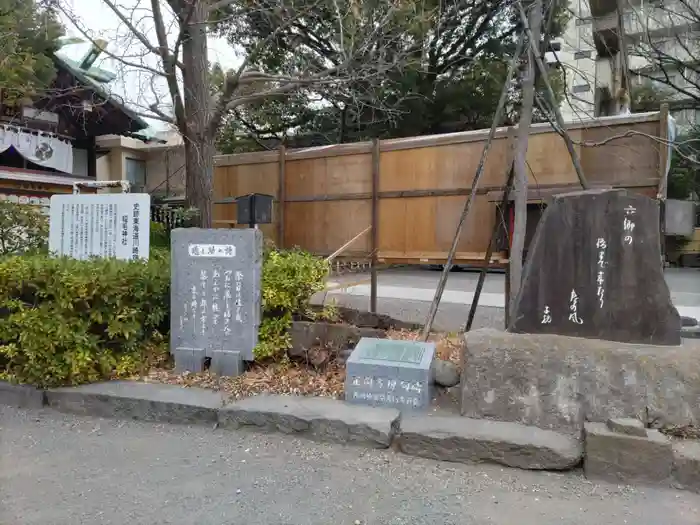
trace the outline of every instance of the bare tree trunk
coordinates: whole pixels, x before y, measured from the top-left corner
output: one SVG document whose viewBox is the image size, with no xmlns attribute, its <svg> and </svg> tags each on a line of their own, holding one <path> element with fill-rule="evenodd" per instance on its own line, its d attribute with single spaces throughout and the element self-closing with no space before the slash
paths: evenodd
<svg viewBox="0 0 700 525">
<path fill-rule="evenodd" d="M 531 125 L 535 85 L 535 61 L 532 46 L 528 46 L 528 57 L 522 93 L 522 105 L 518 127 L 517 139 L 514 166 L 515 177 L 514 186 L 514 225 L 512 242 L 510 254 L 510 282 L 511 298 L 508 307 L 512 315 L 512 306 L 521 286 L 527 217 L 528 171 L 526 164 L 530 126 Z M 529 13 L 529 23 L 533 40 L 539 49 L 540 30 L 542 19 L 542 5 L 541 0 L 534 0 Z"/>
<path fill-rule="evenodd" d="M 196 0 L 192 6 L 187 2 L 182 2 L 182 9 L 178 14 L 182 23 L 187 25 L 182 44 L 183 60 L 183 84 L 186 130 L 184 135 L 186 164 L 186 199 L 189 206 L 199 209 L 201 227 L 210 228 L 212 224 L 212 190 L 214 139 L 208 129 L 211 101 L 209 78 L 209 67 L 207 53 L 207 37 L 206 32 L 207 2 Z"/>
<path fill-rule="evenodd" d="M 185 139 L 186 175 L 186 199 L 187 205 L 197 208 L 200 214 L 200 228 L 210 228 L 212 224 L 212 194 L 213 156 L 214 152 L 213 141 L 207 137 L 201 135 L 190 139 L 189 135 Z"/>
</svg>

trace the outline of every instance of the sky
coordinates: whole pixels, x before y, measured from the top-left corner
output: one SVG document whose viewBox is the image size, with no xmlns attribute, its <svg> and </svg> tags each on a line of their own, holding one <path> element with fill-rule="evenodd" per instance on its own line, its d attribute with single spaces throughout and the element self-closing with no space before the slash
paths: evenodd
<svg viewBox="0 0 700 525">
<path fill-rule="evenodd" d="M 145 52 L 145 47 L 135 39 L 113 11 L 101 0 L 59 0 L 70 16 L 59 13 L 69 36 L 84 39 L 86 43 L 67 46 L 60 53 L 76 60 L 82 58 L 92 46 L 79 29 L 81 29 L 92 38 L 103 38 L 109 42 L 107 50 L 116 56 L 123 57 L 129 56 L 129 61 L 159 69 L 158 62 L 152 54 Z M 159 106 L 167 112 L 170 98 L 163 78 L 143 69 L 125 65 L 112 57 L 104 56 L 94 65 L 116 73 L 118 77 L 109 85 L 112 92 L 124 99 L 127 104 L 137 111 L 146 113 L 149 105 L 156 101 L 164 101 Z M 135 8 L 133 19 L 138 21 L 138 26 L 154 44 L 156 40 L 153 25 L 148 16 L 150 9 L 150 0 L 113 0 L 126 8 L 122 11 L 127 14 Z M 225 69 L 234 67 L 240 62 L 236 54 L 224 39 L 209 37 L 208 57 L 210 62 L 219 62 Z M 155 129 L 163 129 L 168 126 L 160 120 L 146 119 Z M 169 30 L 169 35 L 173 40 L 177 36 L 174 30 Z M 167 2 L 161 2 L 165 11 Z M 77 21 L 77 25 L 72 22 L 71 17 Z"/>
</svg>

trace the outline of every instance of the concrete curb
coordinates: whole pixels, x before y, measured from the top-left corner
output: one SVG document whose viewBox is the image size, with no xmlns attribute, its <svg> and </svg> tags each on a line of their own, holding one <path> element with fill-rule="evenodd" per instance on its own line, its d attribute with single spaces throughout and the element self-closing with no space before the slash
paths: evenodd
<svg viewBox="0 0 700 525">
<path fill-rule="evenodd" d="M 248 398 L 224 407 L 219 412 L 219 422 L 221 427 L 228 428 L 256 427 L 264 430 L 281 432 L 287 434 L 302 434 L 316 440 L 360 444 L 374 448 L 389 448 L 399 427 L 400 412 L 392 408 L 374 408 L 357 405 L 351 405 L 341 401 L 328 398 L 281 396 L 266 396 Z"/>
<path fill-rule="evenodd" d="M 41 408 L 45 403 L 45 391 L 32 386 L 14 384 L 0 380 L 0 405 L 9 406 L 19 408 Z"/>
<path fill-rule="evenodd" d="M 519 424 L 455 416 L 401 415 L 397 409 L 367 407 L 329 398 L 266 395 L 250 397 L 228 405 L 224 394 L 204 389 L 154 383 L 116 381 L 73 387 L 42 390 L 27 386 L 0 382 L 0 404 L 23 408 L 39 408 L 46 405 L 58 411 L 88 416 L 129 419 L 179 424 L 218 424 L 221 429 L 251 428 L 306 437 L 314 440 L 353 444 L 379 449 L 395 445 L 401 453 L 444 461 L 467 463 L 489 462 L 529 470 L 565 470 L 579 466 L 582 456 L 586 477 L 605 481 L 671 486 L 700 493 L 700 441 L 673 441 L 655 430 L 646 429 L 646 436 L 632 435 L 639 432 L 638 425 L 629 420 L 610 420 L 607 424 L 587 423 L 583 441 L 563 433 Z"/>
<path fill-rule="evenodd" d="M 215 424 L 218 420 L 218 411 L 224 404 L 225 396 L 220 393 L 203 389 L 188 389 L 175 385 L 121 381 L 117 381 L 73 387 L 50 389 L 45 392 L 48 406 L 62 412 L 91 416 L 131 419 L 181 424 Z"/>
<path fill-rule="evenodd" d="M 556 432 L 514 423 L 472 419 L 464 417 L 424 416 L 413 416 L 402 419 L 398 445 L 403 453 L 439 460 L 466 463 L 490 462 L 528 470 L 564 470 L 573 468 L 580 464 L 583 454 L 583 446 L 580 440 Z"/>
</svg>

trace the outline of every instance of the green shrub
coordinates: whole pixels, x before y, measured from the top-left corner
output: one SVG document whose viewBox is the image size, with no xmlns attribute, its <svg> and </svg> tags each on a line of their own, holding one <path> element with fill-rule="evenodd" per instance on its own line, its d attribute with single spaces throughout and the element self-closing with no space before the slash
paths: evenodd
<svg viewBox="0 0 700 525">
<path fill-rule="evenodd" d="M 259 341 L 254 353 L 257 360 L 274 359 L 283 359 L 286 355 L 286 350 L 291 346 L 291 339 L 288 331 L 295 316 L 303 316 L 310 317 L 314 315 L 310 307 L 311 296 L 325 288 L 325 281 L 331 268 L 325 260 L 300 250 L 281 251 L 271 247 L 266 247 L 263 264 L 261 296 L 262 300 L 263 315 L 259 333 Z"/>
<path fill-rule="evenodd" d="M 163 334 L 167 334 L 170 278 L 168 254 L 154 249 L 149 261 L 121 261 L 114 259 L 93 259 L 85 261 L 39 255 L 6 257 L 0 260 L 0 375 L 3 379 L 45 387 L 77 384 L 131 375 L 138 372 L 152 360 L 167 357 L 167 343 Z"/>
<path fill-rule="evenodd" d="M 152 221 L 151 220 L 150 227 L 150 248 L 157 248 L 170 249 L 170 236 L 169 232 L 164 224 Z"/>
<path fill-rule="evenodd" d="M 48 241 L 49 225 L 48 218 L 36 207 L 24 204 L 13 203 L 6 201 L 0 201 L 0 256 L 16 254 L 37 252 L 44 253 L 48 251 Z"/>
</svg>

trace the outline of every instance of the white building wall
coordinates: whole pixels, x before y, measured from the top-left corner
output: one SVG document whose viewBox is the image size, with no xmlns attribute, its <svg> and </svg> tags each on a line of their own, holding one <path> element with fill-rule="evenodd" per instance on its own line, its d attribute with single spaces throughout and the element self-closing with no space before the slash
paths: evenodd
<svg viewBox="0 0 700 525">
<path fill-rule="evenodd" d="M 608 87 L 612 96 L 616 94 L 621 79 L 616 78 L 614 60 L 598 56 L 595 48 L 593 31 L 617 27 L 617 14 L 613 13 L 591 20 L 588 0 L 570 0 L 569 7 L 572 14 L 562 39 L 562 51 L 557 54 L 566 71 L 566 96 L 560 107 L 564 120 L 574 121 L 595 116 L 595 93 L 597 87 Z M 700 0 L 665 0 L 662 4 L 633 0 L 624 13 L 622 19 L 626 38 L 629 67 L 632 71 L 649 67 L 651 76 L 662 75 L 661 70 L 655 74 L 653 61 L 649 60 L 650 53 L 648 45 L 643 41 L 651 37 L 654 46 L 660 46 L 664 53 L 684 61 L 691 57 L 700 58 L 700 30 L 691 31 L 690 21 L 697 21 L 700 14 Z M 677 83 L 690 91 L 697 91 L 692 84 L 682 80 L 680 73 L 667 69 L 668 74 L 677 76 Z M 631 76 L 631 83 L 643 83 L 642 77 Z M 685 94 L 678 93 L 673 96 L 677 100 L 689 99 Z M 585 82 L 590 85 L 590 90 L 584 87 Z M 687 115 L 679 115 L 683 120 Z"/>
<path fill-rule="evenodd" d="M 597 53 L 593 42 L 592 31 L 592 21 L 590 17 L 590 8 L 587 0 L 575 0 L 569 3 L 572 15 L 562 37 L 562 49 L 557 55 L 564 68 L 566 79 L 565 95 L 561 108 L 562 115 L 565 121 L 574 121 L 588 119 L 594 116 L 595 104 L 596 67 Z"/>
</svg>

